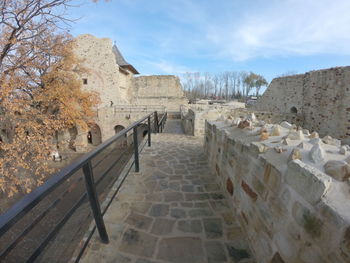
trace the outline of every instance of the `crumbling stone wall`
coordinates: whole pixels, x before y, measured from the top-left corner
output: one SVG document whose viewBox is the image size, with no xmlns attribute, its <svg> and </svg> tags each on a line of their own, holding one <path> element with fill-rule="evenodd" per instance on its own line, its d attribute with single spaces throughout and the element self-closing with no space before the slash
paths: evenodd
<svg viewBox="0 0 350 263">
<path fill-rule="evenodd" d="M 252 109 L 264 111 L 270 111 L 282 113 L 289 113 L 297 111 L 305 120 L 304 126 L 310 130 L 316 130 L 322 135 L 330 134 L 332 136 L 340 139 L 345 143 L 350 143 L 350 67 L 340 67 L 328 69 L 313 71 L 304 74 L 278 78 L 273 79 L 267 90 Z"/>
<path fill-rule="evenodd" d="M 130 103 L 129 88 L 131 84 L 131 80 L 133 75 L 130 71 L 128 75 L 119 72 L 119 67 L 116 61 L 115 56 L 112 51 L 112 43 L 111 39 L 105 38 L 97 38 L 89 34 L 78 36 L 75 40 L 75 53 L 77 54 L 78 58 L 82 60 L 82 64 L 89 70 L 82 76 L 83 88 L 87 90 L 96 92 L 99 94 L 101 102 L 98 106 L 98 108 L 102 107 L 106 107 L 111 105 L 128 104 Z"/>
<path fill-rule="evenodd" d="M 181 108 L 181 117 L 182 123 L 185 133 L 189 135 L 200 136 L 204 136 L 205 132 L 205 122 L 218 120 L 244 118 L 246 115 L 254 113 L 257 118 L 262 121 L 273 123 L 278 123 L 283 121 L 287 121 L 295 124 L 299 126 L 303 125 L 304 119 L 299 114 L 285 113 L 285 114 L 273 112 L 251 111 L 253 110 L 242 108 L 236 108 L 222 106 L 204 105 L 199 106 L 197 105 L 191 105 L 185 106 L 184 104 Z"/>
<path fill-rule="evenodd" d="M 341 263 L 350 262 L 350 206 L 349 202 L 350 150 L 349 146 L 340 146 L 340 141 L 330 137 L 318 138 L 318 133 L 310 133 L 305 129 L 300 129 L 283 121 L 282 125 L 265 124 L 251 115 L 243 119 L 206 122 L 205 150 L 209 163 L 222 187 L 231 201 L 232 208 L 235 212 L 239 223 L 246 231 L 252 250 L 261 263 L 274 262 L 302 262 L 306 263 L 325 262 L 337 262 Z"/>
<path fill-rule="evenodd" d="M 145 76 L 135 77 L 133 80 L 133 92 L 132 103 L 139 105 L 161 105 L 165 107 L 167 111 L 172 112 L 180 112 L 180 105 L 189 103 L 185 97 L 179 78 L 175 76 L 171 75 L 155 75 L 153 76 Z"/>
</svg>

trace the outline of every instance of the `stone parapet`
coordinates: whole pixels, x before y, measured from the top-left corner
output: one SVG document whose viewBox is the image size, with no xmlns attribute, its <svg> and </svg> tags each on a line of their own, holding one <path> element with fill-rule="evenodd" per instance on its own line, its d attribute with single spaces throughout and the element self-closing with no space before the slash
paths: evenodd
<svg viewBox="0 0 350 263">
<path fill-rule="evenodd" d="M 266 122 L 271 122 L 271 123 L 284 121 L 284 120 L 288 121 L 297 125 L 303 125 L 303 120 L 302 116 L 294 114 L 272 112 L 256 111 L 249 109 L 244 108 L 244 104 L 240 104 L 232 105 L 196 105 L 198 104 L 190 105 L 181 105 L 181 118 L 185 133 L 190 135 L 199 136 L 204 136 L 205 132 L 205 120 L 212 121 L 230 119 L 242 118 L 247 115 L 254 113 L 257 118 Z"/>
<path fill-rule="evenodd" d="M 205 135 L 204 146 L 209 165 L 216 175 L 217 179 L 230 201 L 231 206 L 237 217 L 239 223 L 246 233 L 252 250 L 261 263 L 280 262 L 337 262 L 341 263 L 350 262 L 350 206 L 349 202 L 350 146 L 341 146 L 339 141 L 328 136 L 319 139 L 317 133 L 313 133 L 284 121 L 278 125 L 274 124 L 268 124 L 249 112 L 242 118 L 233 118 L 220 121 L 207 121 L 205 127 Z"/>
</svg>

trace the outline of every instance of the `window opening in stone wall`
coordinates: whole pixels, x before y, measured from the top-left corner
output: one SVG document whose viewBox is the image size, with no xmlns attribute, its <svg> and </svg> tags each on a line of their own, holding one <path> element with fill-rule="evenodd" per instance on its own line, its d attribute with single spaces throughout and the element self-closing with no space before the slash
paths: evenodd
<svg viewBox="0 0 350 263">
<path fill-rule="evenodd" d="M 88 79 L 87 78 L 83 78 L 83 84 L 86 85 L 88 84 Z"/>
<path fill-rule="evenodd" d="M 119 144 L 118 142 L 117 148 L 125 148 L 127 145 L 127 134 L 125 134 L 123 138 L 119 139 Z M 114 128 L 115 134 L 119 133 L 120 132 L 124 129 L 125 129 L 125 127 L 121 125 L 116 125 Z"/>
<path fill-rule="evenodd" d="M 290 110 L 291 113 L 296 114 L 298 113 L 298 111 L 296 107 L 292 107 Z"/>
<path fill-rule="evenodd" d="M 99 145 L 102 141 L 102 134 L 100 128 L 97 124 L 91 124 L 89 125 L 90 129 L 87 135 L 87 139 L 88 143 L 93 145 L 95 146 Z"/>
</svg>

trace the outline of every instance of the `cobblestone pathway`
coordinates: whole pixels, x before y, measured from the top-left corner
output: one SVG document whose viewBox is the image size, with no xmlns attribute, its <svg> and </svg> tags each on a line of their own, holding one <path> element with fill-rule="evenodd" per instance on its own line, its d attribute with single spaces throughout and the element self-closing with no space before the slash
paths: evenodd
<svg viewBox="0 0 350 263">
<path fill-rule="evenodd" d="M 234 218 L 234 215 L 213 176 L 209 171 L 203 151 L 202 139 L 184 135 L 164 133 L 153 136 L 152 148 L 145 148 L 141 155 L 141 173 L 131 173 L 125 181 L 119 193 L 105 216 L 105 220 L 111 243 L 107 245 L 100 243 L 97 234 L 93 237 L 81 262 L 151 263 L 156 262 L 200 263 L 209 262 L 231 262 L 250 263 L 254 261 L 240 229 Z"/>
</svg>

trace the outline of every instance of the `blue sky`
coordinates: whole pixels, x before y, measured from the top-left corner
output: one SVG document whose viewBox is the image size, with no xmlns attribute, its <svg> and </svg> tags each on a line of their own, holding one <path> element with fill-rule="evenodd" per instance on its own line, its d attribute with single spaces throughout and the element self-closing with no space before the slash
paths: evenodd
<svg viewBox="0 0 350 263">
<path fill-rule="evenodd" d="M 264 75 L 268 81 L 275 77 L 288 72 L 302 73 L 311 70 L 350 65 L 350 0 L 174 0 L 113 0 L 106 2 L 93 3 L 87 0 L 77 0 L 73 2 L 81 6 L 68 10 L 71 18 L 81 18 L 72 25 L 70 31 L 74 36 L 87 33 L 100 37 L 107 37 L 115 41 L 125 58 L 142 74 L 173 74 L 180 75 L 186 72 L 194 72 L 249 71 Z"/>
</svg>

